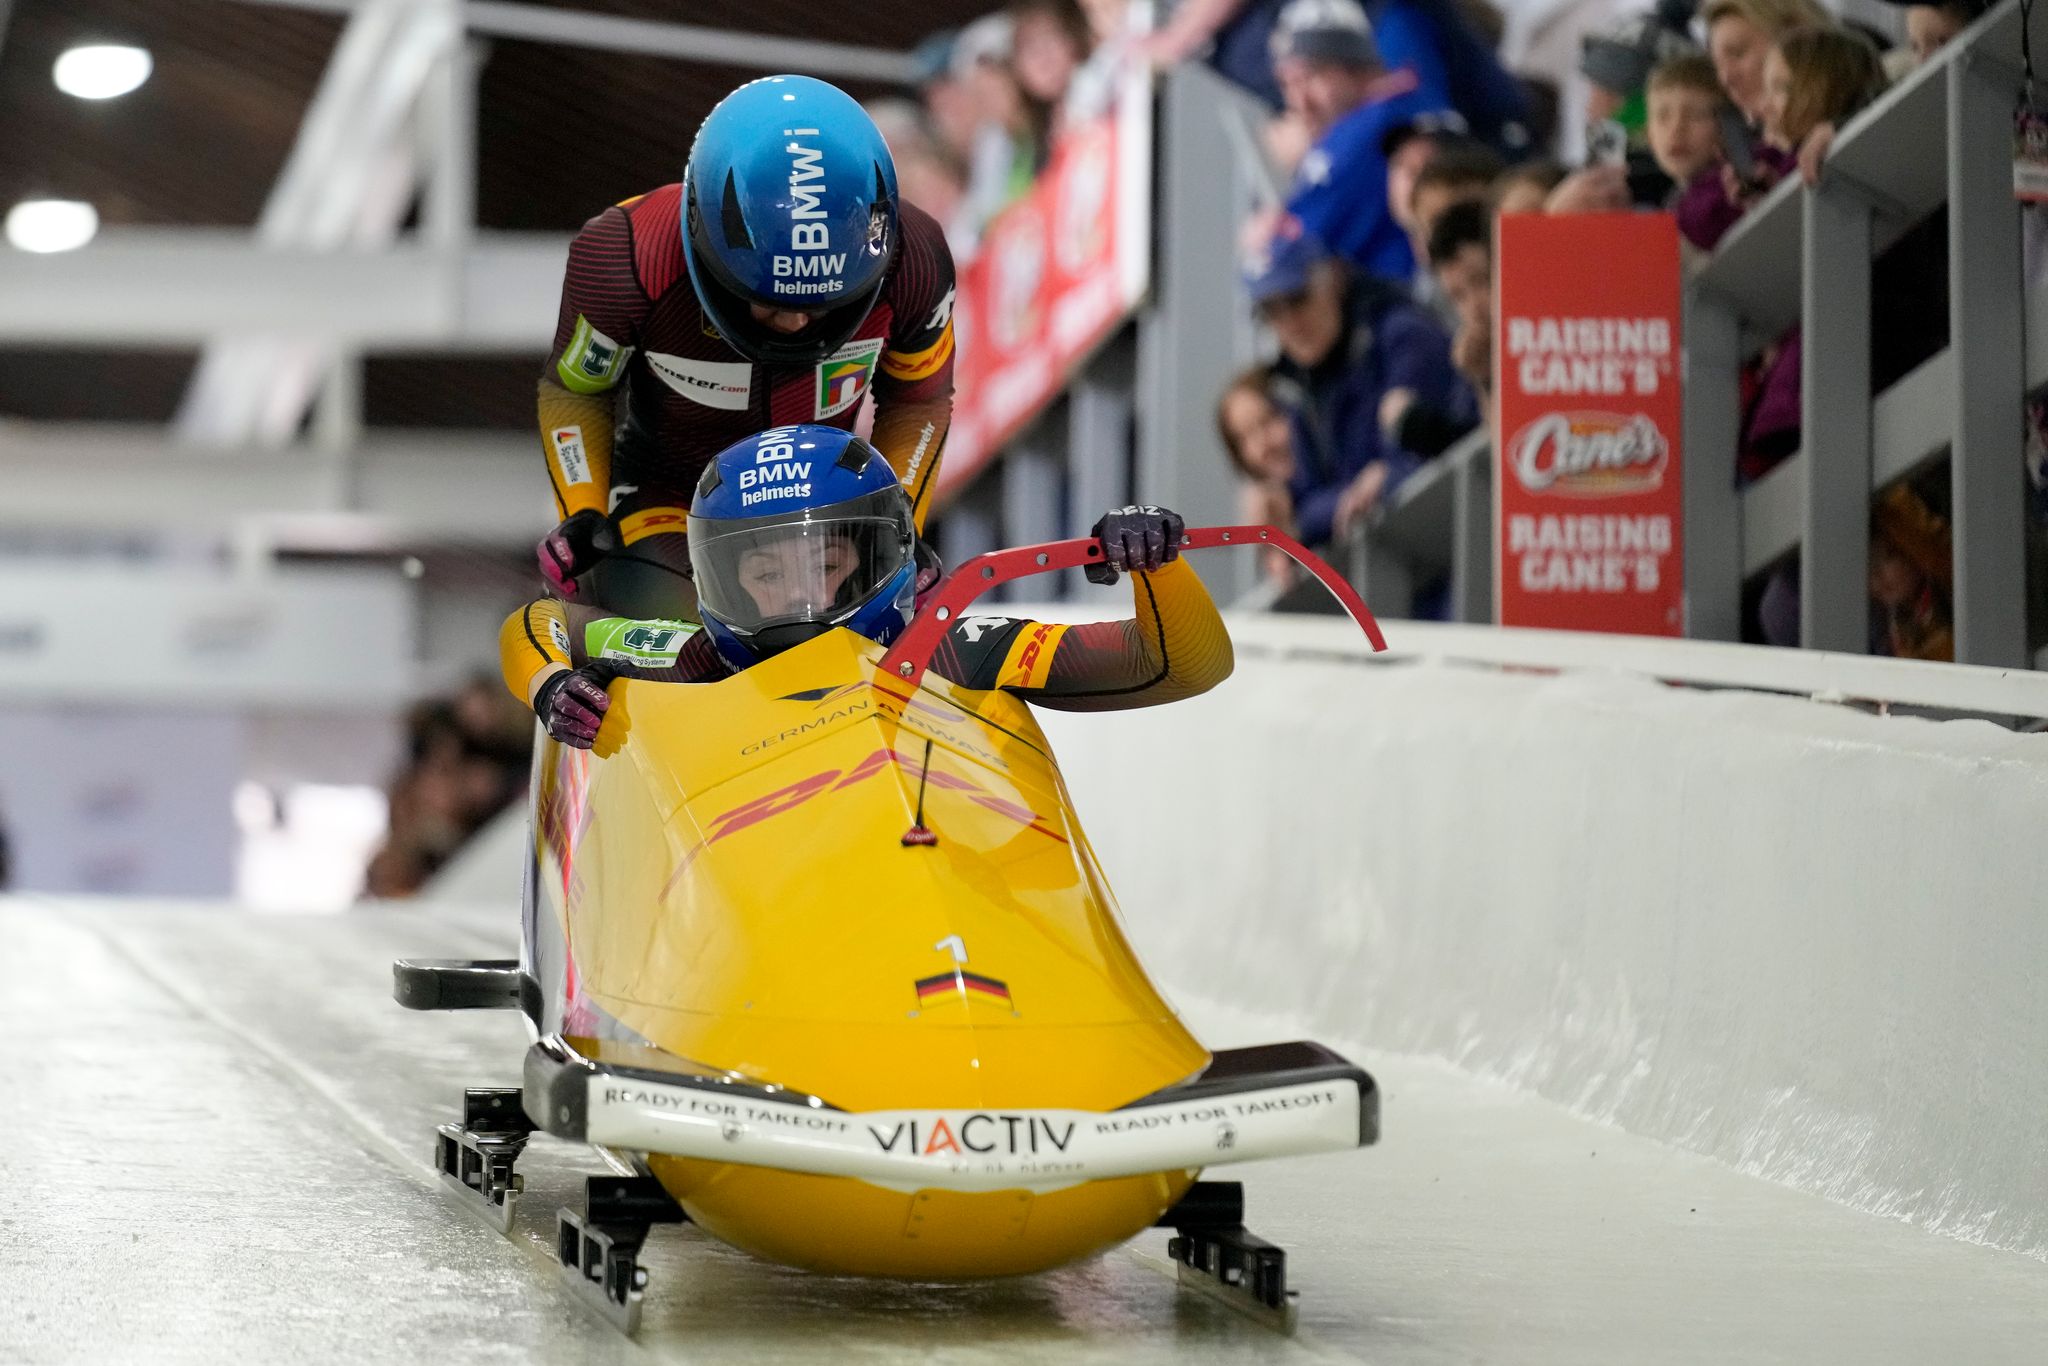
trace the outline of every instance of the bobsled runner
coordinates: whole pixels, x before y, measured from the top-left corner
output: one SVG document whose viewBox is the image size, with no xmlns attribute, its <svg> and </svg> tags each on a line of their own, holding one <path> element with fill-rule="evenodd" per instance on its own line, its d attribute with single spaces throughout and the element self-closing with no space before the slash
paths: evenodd
<svg viewBox="0 0 2048 1366">
<path fill-rule="evenodd" d="M 618 680 L 594 751 L 541 739 L 535 761 L 521 958 L 491 962 L 399 961 L 395 996 L 411 1008 L 520 1010 L 533 1033 L 520 1087 L 469 1091 L 461 1120 L 441 1126 L 435 1163 L 466 1204 L 509 1233 L 522 1182 L 515 1165 L 534 1131 L 597 1147 L 612 1173 L 588 1179 L 584 1208 L 558 1214 L 558 1254 L 578 1292 L 625 1330 L 636 1327 L 646 1278 L 637 1256 L 652 1223 L 688 1221 L 731 1245 L 776 1262 L 828 1272 L 921 1278 L 995 1277 L 1051 1269 L 1163 1225 L 1183 1279 L 1283 1324 L 1291 1309 L 1282 1251 L 1245 1231 L 1240 1188 L 1197 1176 L 1221 1164 L 1351 1148 L 1376 1141 L 1379 1101 L 1371 1076 L 1331 1050 L 1305 1041 L 1210 1052 L 1183 1025 L 1136 961 L 1047 743 L 1027 704 L 1007 692 L 969 690 L 925 671 L 934 646 L 980 592 L 1016 577 L 1085 565 L 1101 548 L 1088 538 L 983 555 L 949 576 L 891 649 L 836 629 L 714 684 Z M 1190 530 L 1185 547 L 1276 544 L 1309 565 L 1383 648 L 1365 605 L 1325 564 L 1270 527 Z"/>
</svg>

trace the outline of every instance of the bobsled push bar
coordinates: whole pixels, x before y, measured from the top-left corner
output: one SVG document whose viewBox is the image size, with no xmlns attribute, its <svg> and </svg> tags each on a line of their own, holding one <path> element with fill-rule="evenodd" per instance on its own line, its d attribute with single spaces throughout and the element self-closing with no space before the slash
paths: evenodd
<svg viewBox="0 0 2048 1366">
<path fill-rule="evenodd" d="M 1037 574 L 1084 567 L 1103 558 L 1099 539 L 1087 537 L 991 552 L 966 561 L 939 586 L 926 608 L 919 612 L 882 662 L 881 671 L 917 687 L 944 633 L 976 599 L 993 587 Z M 1281 550 L 1313 574 L 1336 598 L 1367 636 L 1376 652 L 1387 648 L 1376 621 L 1358 593 L 1324 560 L 1278 529 L 1264 524 L 1187 529 L 1181 541 L 1183 550 L 1267 545 Z"/>
<path fill-rule="evenodd" d="M 1202 1074 L 1113 1110 L 1014 1109 L 843 1111 L 817 1097 L 734 1078 L 600 1064 L 584 1057 L 557 1037 L 545 1037 L 528 1049 L 522 1102 L 535 1123 L 556 1137 L 608 1147 L 857 1179 L 892 1188 L 968 1191 L 1051 1190 L 1095 1180 L 1358 1147 L 1378 1139 L 1378 1096 L 1372 1077 L 1339 1055 L 1313 1043 L 1297 1042 L 1218 1052 Z"/>
</svg>

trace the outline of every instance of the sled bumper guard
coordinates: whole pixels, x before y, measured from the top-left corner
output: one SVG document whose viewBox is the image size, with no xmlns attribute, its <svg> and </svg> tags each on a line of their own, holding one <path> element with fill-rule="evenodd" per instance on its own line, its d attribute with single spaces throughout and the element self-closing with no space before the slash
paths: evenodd
<svg viewBox="0 0 2048 1366">
<path fill-rule="evenodd" d="M 1309 1042 L 1220 1051 L 1201 1075 L 1112 1111 L 907 1109 L 851 1113 L 808 1095 L 733 1077 L 701 1076 L 593 1062 L 552 1036 L 534 1044 L 526 1057 L 524 1103 L 535 1124 L 558 1137 L 619 1149 L 858 1179 L 893 1188 L 974 1191 L 1060 1188 L 1090 1181 L 1353 1148 L 1378 1139 L 1378 1094 L 1372 1077 L 1334 1052 Z"/>
</svg>

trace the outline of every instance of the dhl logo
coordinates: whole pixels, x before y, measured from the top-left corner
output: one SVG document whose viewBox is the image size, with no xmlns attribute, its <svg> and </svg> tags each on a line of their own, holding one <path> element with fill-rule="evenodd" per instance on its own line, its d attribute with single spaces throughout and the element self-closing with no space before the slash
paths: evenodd
<svg viewBox="0 0 2048 1366">
<path fill-rule="evenodd" d="M 662 891 L 665 897 L 694 862 L 709 847 L 737 833 L 793 811 L 821 795 L 854 787 L 889 769 L 918 769 L 924 761 L 886 748 L 873 751 L 850 769 L 827 769 L 717 815 L 704 824 L 705 838 L 686 854 Z M 1068 838 L 1029 808 L 999 796 L 972 779 L 934 767 L 926 767 L 922 779 L 934 790 L 960 792 L 976 805 L 1014 820 L 1024 827 L 1064 844 Z"/>
</svg>

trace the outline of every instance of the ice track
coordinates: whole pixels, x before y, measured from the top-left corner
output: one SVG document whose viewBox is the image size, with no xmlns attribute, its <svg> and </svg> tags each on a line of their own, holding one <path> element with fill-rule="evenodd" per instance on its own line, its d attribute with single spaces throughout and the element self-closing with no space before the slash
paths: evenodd
<svg viewBox="0 0 2048 1366">
<path fill-rule="evenodd" d="M 629 1343 L 587 1314 L 560 1285 L 549 1245 L 554 1207 L 574 1199 L 595 1158 L 542 1137 L 528 1147 L 517 1242 L 488 1231 L 443 1197 L 429 1166 L 433 1125 L 452 1116 L 464 1085 L 516 1084 L 524 1031 L 509 1014 L 413 1016 L 390 1003 L 388 963 L 395 955 L 481 957 L 508 951 L 513 915 L 448 908 L 289 920 L 200 907 L 0 899 L 1 1024 L 13 1046 L 0 1056 L 7 1134 L 0 1161 L 0 1362 L 433 1361 L 1223 1362 L 1536 1363 L 2048 1361 L 2048 1265 L 1931 1235 L 1764 1182 L 1420 1061 L 1365 1053 L 1385 1092 L 1385 1142 L 1360 1153 L 1242 1168 L 1254 1230 L 1288 1248 L 1302 1300 L 1300 1334 L 1287 1341 L 1173 1287 L 1159 1231 L 1090 1264 L 1016 1282 L 934 1287 L 814 1277 L 752 1262 L 690 1230 L 658 1229 L 648 1243 L 650 1287 L 641 1339 Z M 1255 1042 L 1241 1023 L 1201 1019 L 1209 1043 Z"/>
</svg>

